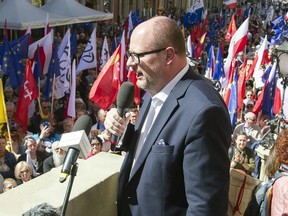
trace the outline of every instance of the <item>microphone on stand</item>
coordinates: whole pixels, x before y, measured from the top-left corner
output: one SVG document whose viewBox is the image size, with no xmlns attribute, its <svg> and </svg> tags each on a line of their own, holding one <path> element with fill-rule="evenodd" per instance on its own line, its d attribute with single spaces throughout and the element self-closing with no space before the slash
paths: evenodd
<svg viewBox="0 0 288 216">
<path fill-rule="evenodd" d="M 135 94 L 134 87 L 134 85 L 130 82 L 124 82 L 121 86 L 118 93 L 117 98 L 117 103 L 116 101 L 118 113 L 123 119 L 125 113 L 125 109 L 128 108 L 130 108 L 133 103 Z M 111 151 L 114 151 L 117 143 L 118 143 L 119 139 L 119 137 L 115 135 L 112 134 L 111 137 Z"/>
<path fill-rule="evenodd" d="M 69 147 L 68 151 L 65 157 L 63 166 L 62 167 L 59 181 L 62 183 L 66 181 L 67 178 L 70 174 L 72 166 L 75 165 L 80 152 L 79 150 L 73 147 Z"/>
<path fill-rule="evenodd" d="M 85 156 L 84 151 L 85 149 L 87 152 L 86 147 L 85 140 L 87 142 L 90 131 L 92 126 L 92 122 L 91 118 L 87 115 L 82 115 L 76 122 L 73 128 L 72 132 L 64 134 L 62 136 L 59 143 L 59 147 L 64 149 L 68 148 L 64 161 L 61 171 L 60 177 L 59 181 L 62 183 L 66 181 L 71 172 L 71 168 L 75 165 L 79 155 L 80 154 Z M 72 138 L 74 140 L 69 140 L 68 138 Z M 80 133 L 83 129 L 85 132 Z M 67 143 L 71 145 L 70 146 L 65 144 Z M 74 141 L 77 143 L 72 143 L 72 141 Z"/>
</svg>

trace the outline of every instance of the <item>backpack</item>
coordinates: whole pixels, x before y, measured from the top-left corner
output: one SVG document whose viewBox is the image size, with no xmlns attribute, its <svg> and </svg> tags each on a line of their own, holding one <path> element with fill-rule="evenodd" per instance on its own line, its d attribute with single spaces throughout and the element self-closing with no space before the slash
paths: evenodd
<svg viewBox="0 0 288 216">
<path fill-rule="evenodd" d="M 285 175 L 281 172 L 277 171 L 274 179 L 271 179 L 262 185 L 260 187 L 252 198 L 248 204 L 246 209 L 244 213 L 244 216 L 266 216 L 270 215 L 272 198 L 273 186 L 276 181 L 276 180 Z"/>
</svg>

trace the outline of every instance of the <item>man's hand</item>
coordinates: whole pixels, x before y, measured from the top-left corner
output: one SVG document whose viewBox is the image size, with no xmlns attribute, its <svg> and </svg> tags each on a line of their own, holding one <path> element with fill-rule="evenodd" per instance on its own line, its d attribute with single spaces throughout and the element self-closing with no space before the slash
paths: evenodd
<svg viewBox="0 0 288 216">
<path fill-rule="evenodd" d="M 120 117 L 116 108 L 111 108 L 107 113 L 104 124 L 106 129 L 107 130 L 111 133 L 117 136 L 119 136 L 123 134 L 124 133 L 129 122 L 129 117 L 124 119 Z"/>
<path fill-rule="evenodd" d="M 39 136 L 39 139 L 42 140 L 47 137 L 48 137 L 50 133 L 50 129 L 49 126 L 44 126 L 41 130 L 41 132 Z"/>
</svg>

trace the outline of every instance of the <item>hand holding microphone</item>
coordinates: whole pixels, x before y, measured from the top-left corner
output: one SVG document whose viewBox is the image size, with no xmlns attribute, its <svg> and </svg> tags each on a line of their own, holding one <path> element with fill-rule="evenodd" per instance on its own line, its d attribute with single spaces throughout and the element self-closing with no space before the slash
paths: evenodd
<svg viewBox="0 0 288 216">
<path fill-rule="evenodd" d="M 112 133 L 111 140 L 111 150 L 114 151 L 115 147 L 118 142 L 119 138 L 119 136 L 123 134 L 125 130 L 128 123 L 128 122 L 123 119 L 125 112 L 125 108 L 130 108 L 133 103 L 134 97 L 135 96 L 134 85 L 130 82 L 124 82 L 121 86 L 117 96 L 117 109 L 112 109 L 108 112 L 104 123 L 105 127 L 108 131 Z"/>
<path fill-rule="evenodd" d="M 122 118 L 119 114 L 117 108 L 111 108 L 107 113 L 104 124 L 105 125 L 105 129 L 111 133 L 117 136 L 121 136 L 125 131 L 127 125 L 129 121 L 127 120 L 130 120 L 126 118 Z"/>
</svg>

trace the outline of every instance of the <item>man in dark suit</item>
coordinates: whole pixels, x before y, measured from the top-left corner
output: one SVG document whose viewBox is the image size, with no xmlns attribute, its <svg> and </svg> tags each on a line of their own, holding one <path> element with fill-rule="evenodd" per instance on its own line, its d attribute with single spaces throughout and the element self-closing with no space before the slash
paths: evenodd
<svg viewBox="0 0 288 216">
<path fill-rule="evenodd" d="M 132 216 L 171 215 L 175 216 L 188 215 L 202 216 L 215 215 L 219 216 L 227 215 L 229 182 L 229 164 L 228 151 L 232 131 L 228 113 L 225 105 L 221 97 L 208 81 L 204 79 L 198 74 L 194 73 L 187 63 L 184 37 L 174 20 L 162 16 L 158 16 L 140 24 L 134 30 L 131 37 L 127 63 L 137 74 L 137 85 L 150 93 L 152 97 L 145 99 L 136 125 L 128 124 L 128 119 L 124 119 L 119 116 L 115 108 L 108 111 L 105 123 L 106 130 L 118 136 L 125 132 L 122 141 L 122 147 L 127 153 L 120 172 L 118 190 L 117 206 L 119 216 Z"/>
</svg>

